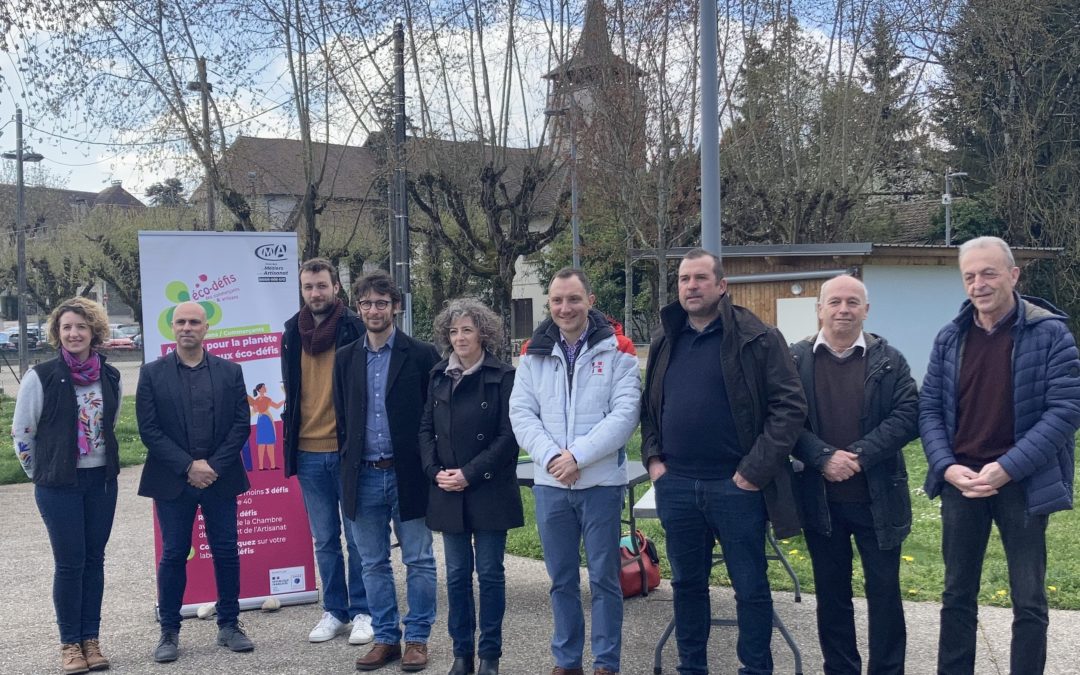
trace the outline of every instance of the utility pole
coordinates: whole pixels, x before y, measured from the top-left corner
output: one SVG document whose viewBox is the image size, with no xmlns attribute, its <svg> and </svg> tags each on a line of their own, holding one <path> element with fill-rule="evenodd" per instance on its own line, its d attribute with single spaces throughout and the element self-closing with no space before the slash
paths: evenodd
<svg viewBox="0 0 1080 675">
<path fill-rule="evenodd" d="M 412 307 L 408 202 L 406 178 L 405 143 L 406 139 L 405 120 L 404 37 L 404 26 L 399 21 L 394 28 L 394 62 L 395 80 L 394 103 L 394 158 L 395 162 L 394 177 L 394 229 L 397 233 L 396 240 L 397 247 L 396 254 L 392 251 L 391 262 L 394 268 L 392 274 L 402 294 L 404 303 L 404 312 L 401 322 L 401 328 L 407 334 L 412 334 Z"/>
<path fill-rule="evenodd" d="M 575 269 L 581 269 L 580 248 L 579 200 L 578 179 L 578 159 L 576 138 L 577 134 L 574 125 L 575 110 L 572 105 L 569 113 L 571 165 L 571 218 L 572 240 L 572 264 Z"/>
<path fill-rule="evenodd" d="M 198 81 L 187 83 L 187 90 L 200 92 L 203 140 L 208 164 L 212 162 L 213 155 L 209 117 L 209 97 L 212 87 L 207 80 L 206 57 L 198 57 L 197 62 L 197 71 Z M 207 229 L 215 232 L 215 207 L 216 193 L 211 182 L 211 172 L 208 165 L 205 169 L 204 185 L 206 192 L 206 205 Z"/>
<path fill-rule="evenodd" d="M 18 352 L 20 372 L 20 379 L 29 369 L 29 361 L 27 333 L 26 299 L 27 289 L 25 243 L 26 232 L 24 162 L 38 162 L 43 159 L 42 155 L 32 152 L 24 152 L 23 141 L 23 118 L 21 108 L 17 108 L 15 117 L 16 127 L 16 148 L 14 152 L 4 152 L 2 158 L 16 160 L 16 197 L 17 285 L 18 343 Z"/>
<path fill-rule="evenodd" d="M 23 155 L 23 126 L 22 109 L 16 108 L 16 160 L 17 182 L 17 210 L 16 214 L 17 226 L 17 267 L 18 321 L 19 339 L 18 350 L 20 373 L 20 378 L 24 376 L 29 368 L 29 359 L 27 339 L 26 295 L 27 287 L 25 244 L 25 193 Z"/>
<path fill-rule="evenodd" d="M 721 218 L 719 164 L 719 136 L 717 22 L 717 0 L 701 0 L 700 5 L 699 49 L 701 56 L 700 78 L 701 98 L 701 247 L 717 256 L 721 255 Z"/>
</svg>

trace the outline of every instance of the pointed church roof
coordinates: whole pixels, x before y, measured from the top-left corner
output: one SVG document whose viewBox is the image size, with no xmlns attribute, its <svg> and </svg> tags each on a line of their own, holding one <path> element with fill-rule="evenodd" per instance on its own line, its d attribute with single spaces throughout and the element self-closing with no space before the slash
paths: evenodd
<svg viewBox="0 0 1080 675">
<path fill-rule="evenodd" d="M 603 0 L 587 0 L 582 32 L 571 58 L 553 70 L 544 75 L 544 78 L 557 81 L 565 79 L 571 81 L 587 79 L 597 70 L 611 69 L 638 77 L 644 74 L 642 70 L 613 52 L 607 25 L 607 15 Z"/>
</svg>

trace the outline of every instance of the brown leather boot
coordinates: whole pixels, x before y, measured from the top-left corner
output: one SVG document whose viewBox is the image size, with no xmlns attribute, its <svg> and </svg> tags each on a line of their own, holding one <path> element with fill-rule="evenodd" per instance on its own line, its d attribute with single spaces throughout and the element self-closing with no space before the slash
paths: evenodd
<svg viewBox="0 0 1080 675">
<path fill-rule="evenodd" d="M 81 644 L 82 651 L 88 666 L 89 670 L 94 671 L 109 669 L 110 664 L 107 658 L 102 654 L 98 638 L 84 640 Z"/>
<path fill-rule="evenodd" d="M 594 675 L 618 675 L 616 672 L 602 667 L 598 667 L 594 669 Z"/>
<path fill-rule="evenodd" d="M 402 670 L 408 672 L 415 672 L 424 670 L 428 664 L 428 660 L 427 645 L 424 643 L 412 642 L 407 642 L 401 665 Z"/>
<path fill-rule="evenodd" d="M 401 648 L 399 644 L 394 644 L 380 643 L 376 642 L 367 654 L 358 658 L 356 662 L 356 669 L 360 671 L 367 671 L 376 670 L 388 664 L 401 658 Z"/>
<path fill-rule="evenodd" d="M 579 667 L 577 668 L 564 668 L 556 666 L 552 671 L 552 675 L 584 675 L 583 669 Z"/>
<path fill-rule="evenodd" d="M 61 648 L 61 660 L 63 672 L 67 675 L 71 675 L 89 672 L 89 668 L 80 645 L 76 643 L 70 644 L 63 644 Z"/>
</svg>

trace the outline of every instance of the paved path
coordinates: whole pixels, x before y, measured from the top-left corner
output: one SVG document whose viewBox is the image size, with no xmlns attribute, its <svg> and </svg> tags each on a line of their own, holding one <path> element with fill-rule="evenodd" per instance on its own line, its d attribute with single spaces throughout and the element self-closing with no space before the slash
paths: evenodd
<svg viewBox="0 0 1080 675">
<path fill-rule="evenodd" d="M 107 555 L 102 643 L 116 673 L 230 673 L 245 674 L 350 673 L 362 647 L 351 647 L 342 639 L 316 645 L 306 642 L 307 633 L 322 614 L 318 604 L 288 607 L 276 613 L 246 612 L 241 616 L 258 648 L 251 654 L 233 654 L 213 644 L 216 629 L 212 622 L 186 621 L 181 636 L 181 659 L 174 664 L 154 665 L 150 656 L 159 633 L 154 618 L 154 578 L 150 501 L 135 495 L 140 466 L 122 470 L 118 511 Z M 51 602 L 52 563 L 44 527 L 35 507 L 31 485 L 0 486 L 0 528 L 7 533 L 0 559 L 4 588 L 0 610 L 0 673 L 7 675 L 59 672 L 57 634 Z M 543 563 L 538 561 L 507 557 L 508 605 L 502 673 L 509 675 L 547 675 L 551 667 L 547 642 L 552 628 Z M 626 602 L 622 672 L 628 675 L 650 675 L 654 644 L 671 615 L 671 590 L 667 582 L 647 598 Z M 908 674 L 932 673 L 936 646 L 938 606 L 932 603 L 907 603 L 908 645 Z M 977 674 L 1008 673 L 1009 609 L 982 608 Z M 1048 673 L 1080 675 L 1080 612 L 1052 611 Z M 814 623 L 814 597 L 805 595 L 802 604 L 793 603 L 790 593 L 776 593 L 776 607 L 802 647 L 806 673 L 821 673 Z M 440 551 L 436 551 L 440 564 L 439 614 L 432 634 L 429 673 L 446 673 L 452 658 L 446 631 L 446 609 Z M 736 673 L 733 628 L 715 628 L 710 646 L 713 673 Z M 777 634 L 773 642 L 777 673 L 794 673 L 790 653 Z M 729 589 L 713 589 L 714 606 L 732 608 L 732 597 Z M 675 650 L 673 640 L 664 653 L 664 673 L 674 673 Z M 856 607 L 865 636 L 865 606 Z M 379 672 L 401 672 L 394 665 Z"/>
</svg>

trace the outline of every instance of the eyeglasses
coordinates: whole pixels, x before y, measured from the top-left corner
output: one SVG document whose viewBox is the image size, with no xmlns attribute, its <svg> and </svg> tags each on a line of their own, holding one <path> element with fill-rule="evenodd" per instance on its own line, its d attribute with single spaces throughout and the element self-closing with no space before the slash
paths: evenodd
<svg viewBox="0 0 1080 675">
<path fill-rule="evenodd" d="M 383 299 L 378 300 L 363 300 L 358 302 L 357 304 L 360 309 L 366 311 L 375 308 L 378 310 L 385 310 L 391 305 L 391 301 Z"/>
</svg>

